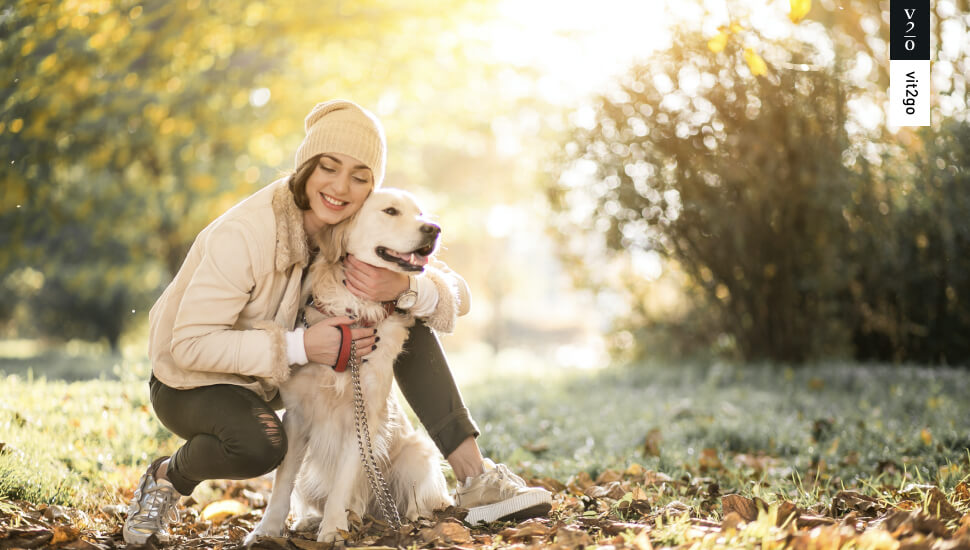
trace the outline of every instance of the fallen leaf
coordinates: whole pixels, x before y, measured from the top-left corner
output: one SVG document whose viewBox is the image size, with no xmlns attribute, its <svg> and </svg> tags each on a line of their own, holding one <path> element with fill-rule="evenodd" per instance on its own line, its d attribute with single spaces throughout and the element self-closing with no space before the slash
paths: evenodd
<svg viewBox="0 0 970 550">
<path fill-rule="evenodd" d="M 569 478 L 567 482 L 567 486 L 570 491 L 575 494 L 580 495 L 584 494 L 587 489 L 595 485 L 589 474 L 583 471 Z"/>
<path fill-rule="evenodd" d="M 612 522 L 608 521 L 600 523 L 597 525 L 605 534 L 612 535 L 618 535 L 628 531 L 636 533 L 644 530 L 648 530 L 650 526 L 645 524 L 626 522 Z"/>
<path fill-rule="evenodd" d="M 593 544 L 593 538 L 586 532 L 577 528 L 569 526 L 564 526 L 557 529 L 554 541 L 558 547 L 571 549 L 582 548 Z"/>
<path fill-rule="evenodd" d="M 945 521 L 956 519 L 962 516 L 947 499 L 943 492 L 938 487 L 932 487 L 928 492 L 926 499 L 925 512 L 932 516 L 937 517 Z"/>
<path fill-rule="evenodd" d="M 717 449 L 711 448 L 704 448 L 699 459 L 699 464 L 702 471 L 721 469 L 724 466 L 718 456 Z"/>
<path fill-rule="evenodd" d="M 523 540 L 527 540 L 533 537 L 544 537 L 556 532 L 556 528 L 551 526 L 546 523 L 547 520 L 537 519 L 532 519 L 521 523 L 514 527 L 506 528 L 498 534 L 504 539 L 513 542 Z"/>
<path fill-rule="evenodd" d="M 623 474 L 613 469 L 606 469 L 597 477 L 596 482 L 597 485 L 602 485 L 622 480 Z"/>
<path fill-rule="evenodd" d="M 6 533 L 3 543 L 4 548 L 35 548 L 44 545 L 53 538 L 53 533 L 47 529 L 9 529 Z"/>
<path fill-rule="evenodd" d="M 50 544 L 57 544 L 75 540 L 80 536 L 80 531 L 78 528 L 71 526 L 57 525 L 53 527 L 53 536 L 49 543 Z"/>
<path fill-rule="evenodd" d="M 605 497 L 617 500 L 621 499 L 627 492 L 618 481 L 613 481 L 604 486 L 597 485 L 589 488 L 584 493 L 591 498 L 603 498 Z"/>
<path fill-rule="evenodd" d="M 853 491 L 841 491 L 833 497 L 830 512 L 832 516 L 841 517 L 852 511 L 856 511 L 861 513 L 870 517 L 875 517 L 884 512 L 886 507 L 875 498 Z"/>
<path fill-rule="evenodd" d="M 917 509 L 919 506 L 916 502 L 906 499 L 908 500 L 903 500 L 895 504 L 895 508 L 899 510 L 910 511 Z"/>
<path fill-rule="evenodd" d="M 948 530 L 945 524 L 938 519 L 930 517 L 920 512 L 911 512 L 897 511 L 884 518 L 881 522 L 885 529 L 892 533 L 894 538 L 900 539 L 914 533 L 931 534 L 940 537 L 944 537 L 948 534 Z"/>
<path fill-rule="evenodd" d="M 201 515 L 202 520 L 217 523 L 221 522 L 230 517 L 246 514 L 251 510 L 244 503 L 234 500 L 219 500 L 211 503 L 204 508 Z"/>
<path fill-rule="evenodd" d="M 660 456 L 660 447 L 662 440 L 661 430 L 653 428 L 646 434 L 643 447 L 643 455 L 650 457 L 655 457 Z"/>
<path fill-rule="evenodd" d="M 640 464 L 636 463 L 632 463 L 624 472 L 623 476 L 628 477 L 637 478 L 641 477 L 645 473 L 645 469 Z"/>
<path fill-rule="evenodd" d="M 834 519 L 816 515 L 802 514 L 797 518 L 796 523 L 797 527 L 801 529 L 809 528 L 809 529 L 825 525 L 833 525 L 837 523 Z"/>
<path fill-rule="evenodd" d="M 450 519 L 437 523 L 434 527 L 422 529 L 418 535 L 425 545 L 431 543 L 458 544 L 464 544 L 474 542 L 469 529 L 454 519 Z"/>
<path fill-rule="evenodd" d="M 555 494 L 566 490 L 567 486 L 558 480 L 550 477 L 540 478 L 541 479 L 533 478 L 526 479 L 527 485 L 532 486 L 536 486 L 544 488 Z"/>
<path fill-rule="evenodd" d="M 787 524 L 794 524 L 800 513 L 796 505 L 787 501 L 783 501 L 778 504 L 776 522 L 777 527 Z"/>
<path fill-rule="evenodd" d="M 745 522 L 751 522 L 757 519 L 759 511 L 755 503 L 752 499 L 736 494 L 729 494 L 723 496 L 721 500 L 722 508 L 722 512 L 724 516 L 735 513 Z"/>
<path fill-rule="evenodd" d="M 953 493 L 957 500 L 963 503 L 970 502 L 970 489 L 966 481 L 962 481 L 954 488 Z"/>
</svg>

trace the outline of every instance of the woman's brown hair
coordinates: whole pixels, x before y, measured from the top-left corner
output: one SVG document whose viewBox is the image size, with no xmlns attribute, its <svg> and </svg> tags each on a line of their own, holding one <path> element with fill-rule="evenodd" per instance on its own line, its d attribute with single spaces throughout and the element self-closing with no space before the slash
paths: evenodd
<svg viewBox="0 0 970 550">
<path fill-rule="evenodd" d="M 315 155 L 306 161 L 295 171 L 290 174 L 287 180 L 287 184 L 293 196 L 295 204 L 302 210 L 310 210 L 310 205 L 306 193 L 305 187 L 308 180 L 314 171 L 322 155 Z"/>
</svg>

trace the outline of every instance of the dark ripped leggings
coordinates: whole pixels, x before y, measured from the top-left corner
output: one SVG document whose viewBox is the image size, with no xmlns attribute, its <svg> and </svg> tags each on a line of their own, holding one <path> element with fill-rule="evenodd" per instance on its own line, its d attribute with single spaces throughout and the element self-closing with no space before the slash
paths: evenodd
<svg viewBox="0 0 970 550">
<path fill-rule="evenodd" d="M 281 406 L 279 402 L 267 403 L 254 393 L 242 387 L 222 384 L 179 391 L 165 385 L 152 376 L 150 383 L 151 400 L 157 416 L 164 426 L 187 442 L 172 455 L 166 475 L 180 494 L 189 495 L 200 482 L 209 479 L 248 479 L 268 473 L 277 467 L 285 455 L 287 445 L 282 423 L 272 405 Z M 434 333 L 420 322 L 412 328 L 403 352 L 394 365 L 395 377 L 404 396 L 443 455 L 447 457 L 464 440 L 478 435 L 478 430 L 464 405 L 442 349 Z"/>
</svg>

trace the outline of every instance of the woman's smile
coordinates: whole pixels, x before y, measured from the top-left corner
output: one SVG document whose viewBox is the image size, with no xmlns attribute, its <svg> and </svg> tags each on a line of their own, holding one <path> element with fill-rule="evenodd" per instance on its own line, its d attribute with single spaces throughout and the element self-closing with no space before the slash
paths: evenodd
<svg viewBox="0 0 970 550">
<path fill-rule="evenodd" d="M 336 198 L 330 195 L 320 192 L 323 204 L 327 207 L 334 210 L 340 210 L 344 209 L 347 205 L 349 201 L 343 201 Z"/>
</svg>

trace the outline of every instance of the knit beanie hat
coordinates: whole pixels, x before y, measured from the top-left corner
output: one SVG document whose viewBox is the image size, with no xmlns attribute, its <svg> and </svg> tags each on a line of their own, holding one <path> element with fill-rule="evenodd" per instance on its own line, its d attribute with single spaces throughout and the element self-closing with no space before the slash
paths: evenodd
<svg viewBox="0 0 970 550">
<path fill-rule="evenodd" d="M 316 105 L 305 119 L 306 136 L 297 150 L 295 159 L 296 170 L 312 157 L 324 153 L 339 153 L 348 155 L 360 161 L 372 170 L 376 189 L 380 187 L 385 173 L 386 153 L 386 142 L 382 125 L 374 115 L 353 102 L 345 100 L 331 100 Z"/>
</svg>

